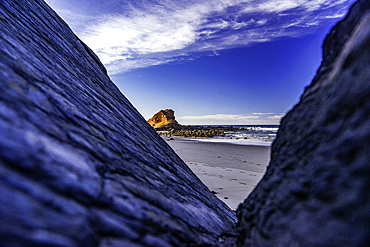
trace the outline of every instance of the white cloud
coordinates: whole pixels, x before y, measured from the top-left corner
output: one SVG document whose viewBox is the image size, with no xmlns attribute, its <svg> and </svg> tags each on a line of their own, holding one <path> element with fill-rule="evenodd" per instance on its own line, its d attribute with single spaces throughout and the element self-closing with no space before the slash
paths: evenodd
<svg viewBox="0 0 370 247">
<path fill-rule="evenodd" d="M 345 15 L 345 13 L 341 13 L 339 14 L 332 15 L 326 16 L 324 17 L 327 19 L 332 19 L 343 18 Z"/>
<path fill-rule="evenodd" d="M 318 10 L 324 8 L 332 7 L 338 5 L 348 2 L 348 0 L 263 0 L 259 1 L 245 1 L 250 3 L 244 7 L 243 12 L 246 13 L 260 12 L 269 13 L 279 13 L 298 8 L 306 10 L 310 12 Z"/>
<path fill-rule="evenodd" d="M 267 116 L 268 119 L 272 119 L 279 120 L 280 123 L 280 120 L 286 115 L 284 114 L 280 114 L 278 115 Z"/>
<path fill-rule="evenodd" d="M 179 22 L 175 20 L 166 21 L 156 16 L 152 15 L 130 19 L 119 17 L 109 17 L 102 23 L 96 26 L 90 28 L 88 33 L 83 34 L 84 41 L 94 50 L 99 54 L 102 53 L 117 55 L 115 54 L 143 54 L 165 52 L 182 49 L 188 45 L 195 42 L 196 38 L 195 29 L 196 25 L 190 21 L 184 22 Z"/>
<path fill-rule="evenodd" d="M 301 5 L 303 1 L 289 0 L 275 0 L 271 1 L 260 1 L 256 2 L 254 1 L 247 5 L 243 10 L 244 13 L 259 12 L 265 12 L 269 13 L 274 12 L 281 12 L 295 8 Z"/>
<path fill-rule="evenodd" d="M 271 115 L 275 113 L 273 113 L 251 113 L 254 115 Z"/>
<path fill-rule="evenodd" d="M 262 19 L 264 20 L 260 20 L 256 22 L 258 25 L 262 25 L 267 24 L 265 23 L 269 20 L 265 19 Z"/>
<path fill-rule="evenodd" d="M 259 118 L 258 116 L 248 115 L 240 115 L 222 114 L 216 114 L 214 115 L 193 116 L 185 116 L 179 117 L 179 119 L 190 120 L 210 120 L 208 119 L 215 120 L 240 120 L 251 119 L 255 119 Z"/>
<path fill-rule="evenodd" d="M 107 67 L 110 74 L 124 72 L 132 69 L 150 66 L 175 61 L 184 54 L 190 54 L 207 51 L 209 55 L 218 50 L 248 45 L 253 42 L 265 42 L 283 36 L 289 36 L 296 37 L 313 31 L 325 19 L 341 18 L 344 14 L 345 3 L 352 0 L 232 0 L 207 0 L 199 1 L 193 0 L 185 1 L 157 0 L 150 2 L 140 0 L 129 2 L 119 11 L 105 11 L 110 7 L 98 2 L 104 10 L 104 14 L 96 15 L 96 11 L 89 16 L 86 11 L 79 13 L 78 9 L 63 9 L 63 0 L 46 0 L 56 6 L 57 10 L 86 44 L 91 47 Z M 321 9 L 325 9 L 325 15 L 316 12 Z M 334 6 L 340 6 L 336 9 L 330 10 Z M 81 7 L 83 0 L 78 3 Z M 87 5 L 91 3 L 85 0 Z M 69 8 L 73 2 L 69 2 Z"/>
<path fill-rule="evenodd" d="M 194 125 L 226 125 L 230 124 L 237 125 L 247 125 L 260 124 L 264 124 L 279 125 L 280 121 L 284 114 L 268 113 L 254 113 L 245 115 L 223 114 L 206 115 L 198 116 L 180 116 L 176 117 L 179 122 L 184 125 L 189 125 L 187 124 Z"/>
</svg>

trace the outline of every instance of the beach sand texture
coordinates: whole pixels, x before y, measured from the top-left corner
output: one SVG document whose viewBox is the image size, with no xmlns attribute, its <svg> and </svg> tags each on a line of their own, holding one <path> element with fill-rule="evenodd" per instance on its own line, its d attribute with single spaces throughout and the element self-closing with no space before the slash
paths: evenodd
<svg viewBox="0 0 370 247">
<path fill-rule="evenodd" d="M 226 143 L 202 142 L 178 137 L 172 138 L 164 138 L 171 147 L 208 188 L 216 194 L 216 196 L 226 203 L 231 209 L 236 210 L 239 204 L 243 202 L 262 178 L 265 172 L 270 159 L 270 146 L 262 146 L 240 145 Z"/>
</svg>

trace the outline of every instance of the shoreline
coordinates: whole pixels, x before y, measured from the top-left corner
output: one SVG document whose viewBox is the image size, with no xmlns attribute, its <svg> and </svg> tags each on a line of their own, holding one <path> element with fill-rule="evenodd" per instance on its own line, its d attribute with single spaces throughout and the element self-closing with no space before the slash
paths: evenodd
<svg viewBox="0 0 370 247">
<path fill-rule="evenodd" d="M 231 143 L 199 141 L 199 140 L 180 137 L 163 137 L 176 153 L 189 167 L 208 188 L 220 199 L 228 205 L 231 209 L 236 210 L 237 206 L 245 200 L 255 187 L 263 176 L 265 172 L 270 159 L 271 146 L 249 145 Z"/>
<path fill-rule="evenodd" d="M 255 140 L 256 139 L 271 142 L 275 139 L 279 126 L 277 125 L 233 125 L 215 126 L 211 125 L 203 126 L 193 125 L 184 126 L 178 124 L 172 127 L 167 126 L 154 128 L 159 135 L 169 137 L 174 137 L 172 136 L 187 138 L 203 138 L 228 139 L 232 139 L 234 138 L 238 140 L 242 139 L 247 140 L 251 139 Z"/>
<path fill-rule="evenodd" d="M 265 146 L 269 147 L 271 146 L 273 141 L 268 141 L 260 139 L 254 139 L 228 138 L 219 138 L 215 137 L 211 138 L 187 138 L 181 137 L 185 139 L 192 140 L 202 142 L 214 143 L 227 144 L 237 145 L 252 146 Z"/>
</svg>

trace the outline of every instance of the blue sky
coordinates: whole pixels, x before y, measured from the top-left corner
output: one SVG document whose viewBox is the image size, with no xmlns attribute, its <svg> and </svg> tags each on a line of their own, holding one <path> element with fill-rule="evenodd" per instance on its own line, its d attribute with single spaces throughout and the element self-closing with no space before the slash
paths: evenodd
<svg viewBox="0 0 370 247">
<path fill-rule="evenodd" d="M 344 18 L 354 0 L 110 0 L 45 0 L 68 23 L 73 30 L 99 57 L 108 70 L 109 75 L 113 81 L 147 120 L 161 109 L 174 108 L 177 120 L 182 124 L 278 124 L 282 116 L 297 103 L 305 87 L 310 83 L 321 61 L 321 45 L 326 35 L 335 23 Z"/>
</svg>

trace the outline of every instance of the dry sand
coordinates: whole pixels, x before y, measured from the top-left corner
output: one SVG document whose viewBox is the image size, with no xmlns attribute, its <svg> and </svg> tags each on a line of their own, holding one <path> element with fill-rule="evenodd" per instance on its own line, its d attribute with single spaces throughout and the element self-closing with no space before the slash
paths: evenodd
<svg viewBox="0 0 370 247">
<path fill-rule="evenodd" d="M 170 146 L 211 191 L 215 192 L 217 197 L 226 203 L 231 209 L 235 210 L 239 204 L 245 200 L 260 180 L 264 174 L 270 158 L 270 146 L 262 146 L 240 145 L 226 143 L 202 142 L 178 137 L 174 137 L 173 140 L 165 138 Z"/>
</svg>

